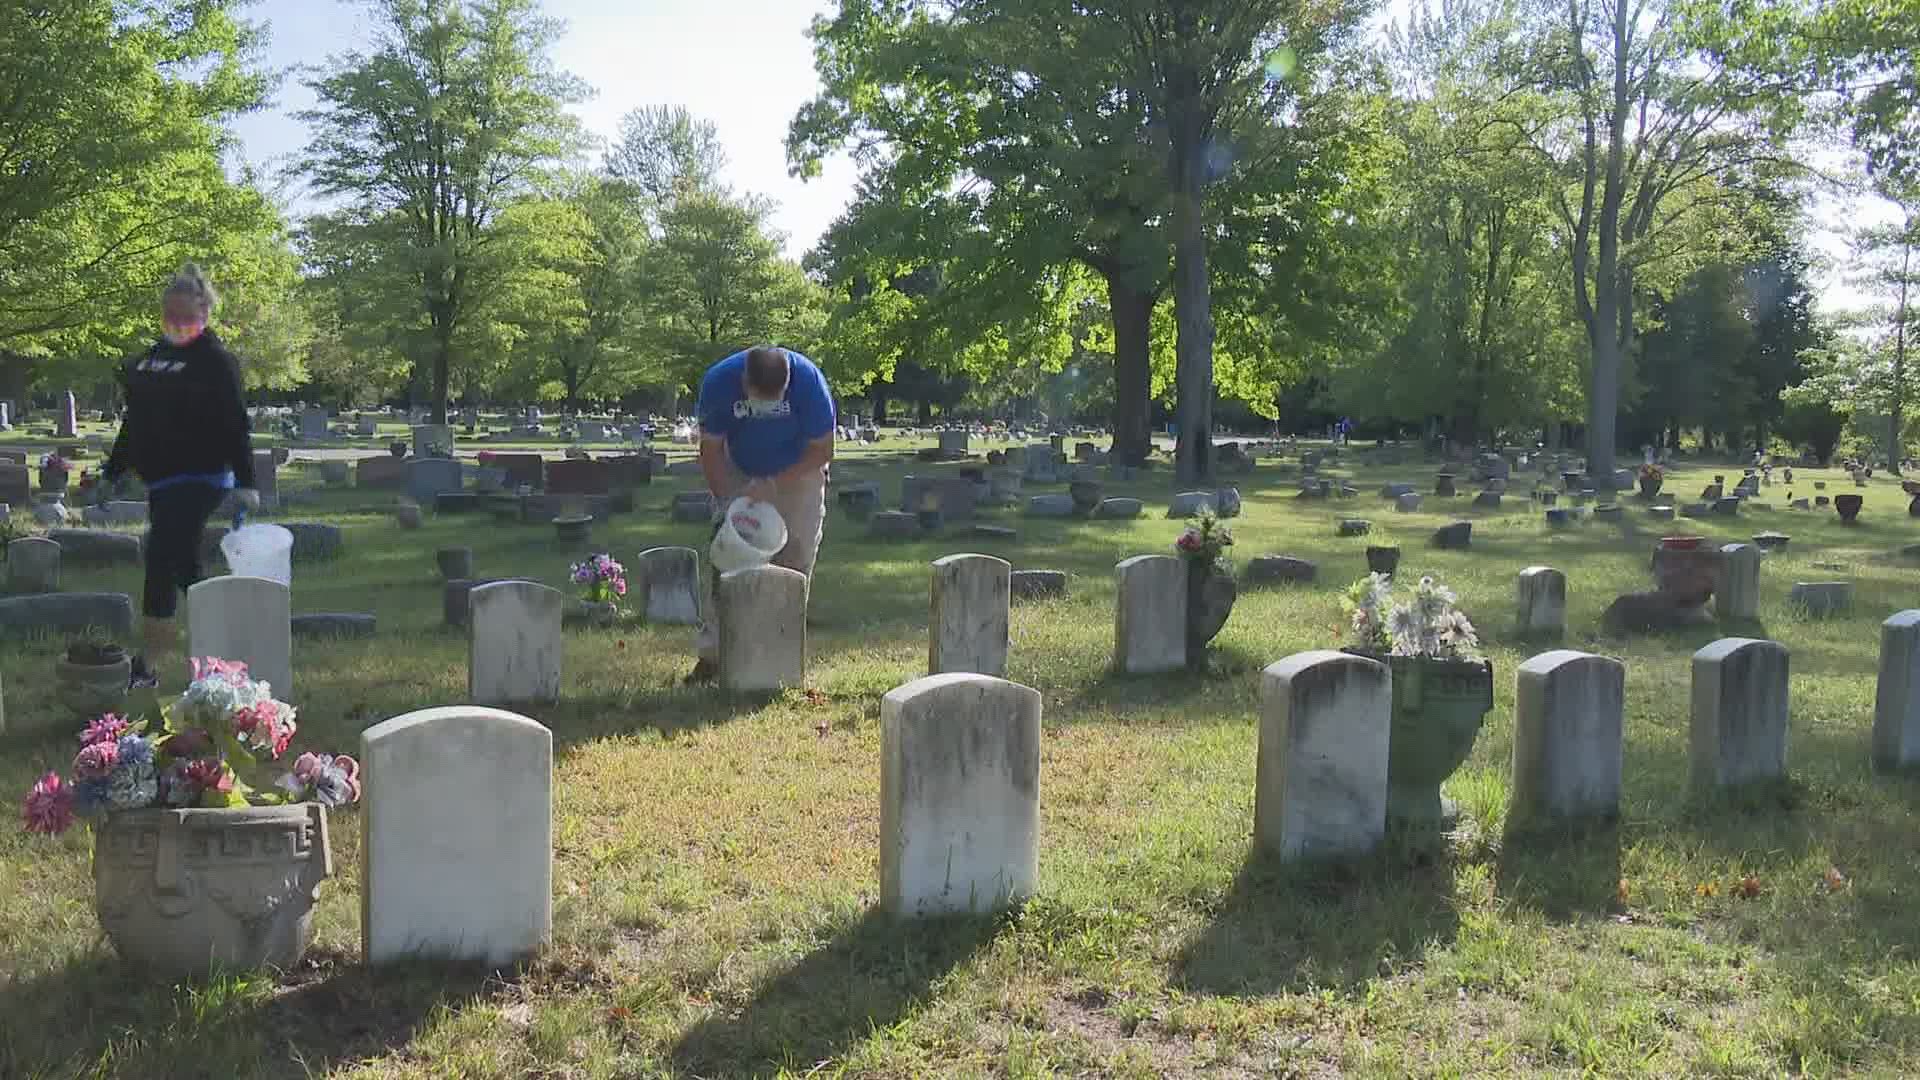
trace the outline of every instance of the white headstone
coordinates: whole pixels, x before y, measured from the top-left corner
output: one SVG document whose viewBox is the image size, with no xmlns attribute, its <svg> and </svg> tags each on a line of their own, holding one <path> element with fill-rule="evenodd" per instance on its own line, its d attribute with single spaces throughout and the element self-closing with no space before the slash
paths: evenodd
<svg viewBox="0 0 1920 1080">
<path fill-rule="evenodd" d="M 928 676 L 894 689 L 883 697 L 881 715 L 881 903 L 895 915 L 922 916 L 991 910 L 1030 896 L 1038 883 L 1039 794 L 1042 700 L 1037 690 L 984 675 L 955 673 Z"/>
<path fill-rule="evenodd" d="M 10 542 L 6 548 L 6 591 L 10 593 L 45 593 L 59 591 L 61 547 L 57 542 L 41 537 L 26 537 Z"/>
<path fill-rule="evenodd" d="M 1618 660 L 1571 650 L 1555 650 L 1530 658 L 1517 669 L 1516 724 L 1512 755 L 1513 789 L 1510 818 L 1522 821 L 1553 818 L 1614 817 L 1618 812 L 1623 770 L 1623 718 L 1625 666 Z"/>
<path fill-rule="evenodd" d="M 56 436 L 62 438 L 74 438 L 77 434 L 77 416 L 75 395 L 69 390 L 62 394 L 59 415 L 57 419 Z"/>
<path fill-rule="evenodd" d="M 801 686 L 805 683 L 806 645 L 805 621 L 808 587 L 807 576 L 791 569 L 769 565 L 722 574 L 714 595 L 719 635 L 719 681 L 723 688 L 735 691 L 765 691 Z"/>
<path fill-rule="evenodd" d="M 455 445 L 452 427 L 445 425 L 423 424 L 412 428 L 412 444 L 414 457 L 421 458 L 451 455 Z"/>
<path fill-rule="evenodd" d="M 1117 585 L 1114 666 L 1123 674 L 1150 674 L 1179 670 L 1186 665 L 1186 618 L 1188 583 L 1187 568 L 1183 559 L 1165 555 L 1140 555 L 1122 561 L 1115 566 Z"/>
<path fill-rule="evenodd" d="M 1006 560 L 979 554 L 956 554 L 933 561 L 931 575 L 929 673 L 969 672 L 999 677 L 1005 675 L 1009 647 L 1011 566 Z"/>
<path fill-rule="evenodd" d="M 1722 619 L 1754 619 L 1758 617 L 1759 581 L 1762 551 L 1752 544 L 1729 544 L 1722 547 L 1718 570 L 1718 578 L 1713 599 L 1716 616 Z"/>
<path fill-rule="evenodd" d="M 524 716 L 480 706 L 425 709 L 391 719 L 362 732 L 359 759 L 363 772 L 362 933 L 364 962 L 375 965 L 424 955 L 504 965 L 546 943 L 552 926 L 552 738 L 550 730 Z"/>
<path fill-rule="evenodd" d="M 291 662 L 292 641 L 290 587 L 269 578 L 226 576 L 204 580 L 191 586 L 187 592 L 190 656 L 219 658 L 246 662 L 251 677 L 270 683 L 275 699 L 293 701 Z"/>
<path fill-rule="evenodd" d="M 475 587 L 469 591 L 469 699 L 485 705 L 535 701 L 558 701 L 562 664 L 562 616 L 565 599 L 559 591 L 531 581 L 505 581 Z"/>
<path fill-rule="evenodd" d="M 1550 567 L 1536 566 L 1521 570 L 1516 583 L 1519 632 L 1523 634 L 1564 634 L 1566 618 L 1566 577 L 1561 571 Z"/>
<path fill-rule="evenodd" d="M 1890 617 L 1882 624 L 1881 645 L 1873 731 L 1873 760 L 1876 768 L 1887 771 L 1909 768 L 1920 762 L 1920 610 L 1904 610 Z"/>
<path fill-rule="evenodd" d="M 1293 655 L 1267 667 L 1262 675 L 1254 819 L 1255 846 L 1285 860 L 1364 853 L 1374 847 L 1385 834 L 1392 701 L 1391 672 L 1385 664 L 1356 655 L 1322 649 Z"/>
<path fill-rule="evenodd" d="M 1700 649 L 1692 658 L 1691 719 L 1689 749 L 1691 782 L 1702 789 L 1786 776 L 1789 651 L 1781 644 L 1767 640 L 1726 638 Z"/>
<path fill-rule="evenodd" d="M 697 625 L 700 620 L 700 574 L 698 553 L 694 549 L 683 547 L 656 547 L 640 552 L 635 565 L 635 586 L 643 616 L 648 623 L 680 625 Z"/>
<path fill-rule="evenodd" d="M 0 401 L 0 431 L 6 431 L 11 430 L 12 426 L 11 419 L 11 404 L 7 401 Z"/>
</svg>

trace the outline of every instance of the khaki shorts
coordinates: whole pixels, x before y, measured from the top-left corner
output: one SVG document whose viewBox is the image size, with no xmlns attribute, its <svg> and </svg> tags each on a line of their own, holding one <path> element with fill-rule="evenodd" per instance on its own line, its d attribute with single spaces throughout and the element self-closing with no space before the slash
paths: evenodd
<svg viewBox="0 0 1920 1080">
<path fill-rule="evenodd" d="M 811 577 L 823 534 L 826 478 L 826 471 L 822 467 L 817 477 L 802 484 L 781 485 L 771 500 L 788 529 L 788 542 L 771 561 L 774 565 L 794 570 Z M 697 655 L 703 659 L 718 660 L 718 628 L 713 612 L 713 594 L 718 575 L 710 569 L 702 578 L 701 619 L 696 641 Z M 717 504 L 717 512 L 724 513 L 727 505 L 745 489 L 749 481 L 729 460 L 726 466 L 726 488 Z"/>
</svg>

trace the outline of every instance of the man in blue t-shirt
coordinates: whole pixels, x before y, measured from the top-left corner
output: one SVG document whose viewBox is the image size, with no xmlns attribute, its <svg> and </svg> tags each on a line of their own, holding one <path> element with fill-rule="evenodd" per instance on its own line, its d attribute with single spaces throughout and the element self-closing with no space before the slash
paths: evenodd
<svg viewBox="0 0 1920 1080">
<path fill-rule="evenodd" d="M 773 503 L 788 528 L 788 543 L 771 562 L 811 576 L 823 530 L 826 468 L 835 454 L 836 410 L 825 377 L 813 362 L 794 350 L 762 345 L 727 357 L 712 366 L 703 378 L 698 401 L 699 461 L 719 513 L 736 497 L 747 496 Z M 686 680 L 691 683 L 710 681 L 717 675 L 718 626 L 703 621 L 697 639 L 699 661 Z"/>
</svg>

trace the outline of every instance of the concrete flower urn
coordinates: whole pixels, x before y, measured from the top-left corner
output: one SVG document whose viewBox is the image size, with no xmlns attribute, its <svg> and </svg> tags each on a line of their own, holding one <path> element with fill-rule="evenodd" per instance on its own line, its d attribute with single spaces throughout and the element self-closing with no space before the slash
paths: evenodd
<svg viewBox="0 0 1920 1080">
<path fill-rule="evenodd" d="M 1440 826 L 1457 813 L 1440 795 L 1440 785 L 1458 769 L 1471 752 L 1493 700 L 1493 670 L 1491 661 L 1446 660 L 1422 657 L 1381 656 L 1357 650 L 1348 650 L 1389 665 L 1392 671 L 1392 716 L 1390 728 L 1387 818 L 1390 824 L 1418 827 Z"/>
<path fill-rule="evenodd" d="M 1232 574 L 1221 566 L 1190 559 L 1188 563 L 1188 600 L 1186 616 L 1187 653 L 1189 664 L 1196 666 L 1203 663 L 1206 646 L 1224 628 L 1237 598 L 1237 584 Z"/>
<path fill-rule="evenodd" d="M 593 519 L 585 515 L 557 516 L 551 521 L 555 528 L 557 541 L 563 544 L 582 544 L 590 542 Z"/>
<path fill-rule="evenodd" d="M 38 474 L 40 491 L 51 493 L 65 493 L 69 486 L 70 475 L 69 470 L 41 467 Z"/>
<path fill-rule="evenodd" d="M 55 675 L 60 700 L 78 716 L 91 719 L 104 713 L 121 711 L 128 695 L 131 675 L 131 659 L 121 650 L 115 649 L 112 657 L 93 662 L 76 662 L 63 656 L 55 660 Z"/>
<path fill-rule="evenodd" d="M 1864 497 L 1856 494 L 1842 494 L 1833 497 L 1833 506 L 1843 524 L 1854 524 L 1863 506 Z"/>
<path fill-rule="evenodd" d="M 96 911 L 102 928 L 124 961 L 159 977 L 174 979 L 203 975 L 212 970 L 244 970 L 267 966 L 288 969 L 299 963 L 313 939 L 313 908 L 324 881 L 333 874 L 326 809 L 316 803 L 225 809 L 148 809 L 110 814 L 96 830 L 93 863 Z"/>
</svg>

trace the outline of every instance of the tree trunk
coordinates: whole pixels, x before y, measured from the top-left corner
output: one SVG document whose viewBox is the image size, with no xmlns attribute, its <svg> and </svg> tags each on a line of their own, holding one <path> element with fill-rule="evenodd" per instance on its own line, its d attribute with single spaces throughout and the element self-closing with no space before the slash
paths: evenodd
<svg viewBox="0 0 1920 1080">
<path fill-rule="evenodd" d="M 933 421 L 933 401 L 928 398 L 923 398 L 917 402 L 918 414 L 918 423 L 922 426 L 930 426 Z"/>
<path fill-rule="evenodd" d="M 1151 398 L 1150 331 L 1154 296 L 1131 286 L 1120 274 L 1108 273 L 1106 277 L 1115 338 L 1113 437 L 1114 461 L 1124 465 L 1138 465 L 1144 462 L 1151 450 L 1150 410 Z"/>
<path fill-rule="evenodd" d="M 444 426 L 447 422 L 451 358 L 453 348 L 451 328 L 439 334 L 434 356 L 431 393 L 431 423 Z"/>
<path fill-rule="evenodd" d="M 1191 115 L 1197 108 L 1197 91 L 1187 92 L 1185 115 L 1176 120 L 1174 138 L 1174 299 L 1177 330 L 1176 349 L 1176 480 L 1182 484 L 1203 484 L 1212 480 L 1213 326 L 1203 196 L 1205 145 L 1197 116 Z"/>
<path fill-rule="evenodd" d="M 1908 299 L 1908 284 L 1911 278 L 1912 235 L 1915 221 L 1909 217 L 1906 221 L 1906 241 L 1903 245 L 1902 265 L 1899 295 L 1896 311 L 1896 328 L 1889 424 L 1889 471 L 1896 476 L 1901 475 L 1902 440 L 1905 393 L 1904 379 L 1905 345 Z"/>
<path fill-rule="evenodd" d="M 887 422 L 887 417 L 889 397 L 886 391 L 884 383 L 876 382 L 870 390 L 870 396 L 873 426 L 877 428 Z"/>
</svg>

